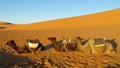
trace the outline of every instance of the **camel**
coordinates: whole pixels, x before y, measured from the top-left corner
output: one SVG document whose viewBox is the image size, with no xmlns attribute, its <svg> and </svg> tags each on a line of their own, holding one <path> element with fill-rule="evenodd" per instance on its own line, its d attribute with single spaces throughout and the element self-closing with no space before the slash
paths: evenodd
<svg viewBox="0 0 120 68">
<path fill-rule="evenodd" d="M 90 53 L 95 54 L 99 52 L 105 53 L 106 54 L 110 54 L 113 48 L 113 45 L 109 42 L 108 42 L 106 38 L 102 38 L 94 39 L 90 38 L 92 39 L 88 39 L 88 40 L 83 46 L 82 41 L 80 37 L 77 37 L 72 39 L 76 40 L 75 41 L 77 45 L 76 50 L 78 50 L 83 53 Z"/>
<path fill-rule="evenodd" d="M 49 37 L 48 40 L 50 40 L 52 43 L 54 48 L 58 51 L 64 52 L 68 50 L 67 49 L 62 43 L 62 41 L 59 42 L 61 43 L 57 42 L 56 37 Z"/>
<path fill-rule="evenodd" d="M 32 52 L 33 53 L 37 51 L 38 53 L 38 51 L 42 51 L 44 48 L 44 46 L 38 41 L 40 40 L 35 39 L 37 40 L 32 40 L 28 39 L 26 45 L 25 43 L 24 47 L 18 47 L 15 42 L 16 41 L 12 40 L 7 41 L 7 45 L 10 45 L 13 49 L 19 53 L 27 53 Z"/>
<path fill-rule="evenodd" d="M 63 38 L 61 42 L 61 44 L 58 44 L 55 37 L 49 37 L 48 40 L 52 41 L 53 44 L 55 49 L 58 51 L 65 51 L 63 52 L 70 51 L 80 51 L 82 53 L 86 53 L 97 54 L 98 52 L 101 53 L 110 54 L 113 49 L 114 49 L 112 44 L 105 38 L 98 38 L 96 39 L 90 38 L 86 40 L 83 40 L 83 38 L 77 37 L 70 38 L 64 37 Z"/>
<path fill-rule="evenodd" d="M 92 51 L 91 49 L 92 53 L 96 53 L 101 52 L 106 54 L 110 54 L 112 51 L 114 49 L 112 44 L 105 38 L 100 38 L 96 39 L 91 39 L 90 38 L 89 43 L 91 46 Z"/>
<path fill-rule="evenodd" d="M 32 52 L 36 52 L 37 51 L 38 52 L 43 50 L 44 48 L 44 46 L 40 43 L 38 39 L 33 40 L 29 39 L 28 38 L 26 45 L 29 51 Z"/>
<path fill-rule="evenodd" d="M 13 49 L 19 53 L 26 53 L 30 52 L 27 48 L 26 46 L 22 47 L 18 47 L 15 42 L 14 40 L 9 40 L 8 42 L 7 40 L 7 45 L 11 46 Z"/>
<path fill-rule="evenodd" d="M 63 46 L 64 47 L 66 51 L 75 51 L 76 47 L 77 47 L 76 42 L 76 40 L 71 38 L 65 37 L 63 36 L 62 42 Z"/>
<path fill-rule="evenodd" d="M 56 37 L 49 37 L 48 40 L 50 40 L 52 43 L 54 48 L 58 51 L 64 52 L 71 51 L 75 51 L 76 47 L 76 44 L 73 42 L 71 42 L 71 39 L 66 37 L 63 37 L 62 41 L 57 42 Z"/>
</svg>

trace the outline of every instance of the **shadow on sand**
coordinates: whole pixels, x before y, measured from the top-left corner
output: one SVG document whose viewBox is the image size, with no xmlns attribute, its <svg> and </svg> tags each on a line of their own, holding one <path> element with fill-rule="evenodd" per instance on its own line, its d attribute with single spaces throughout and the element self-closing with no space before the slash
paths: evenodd
<svg viewBox="0 0 120 68">
<path fill-rule="evenodd" d="M 22 68 L 20 67 L 25 68 L 30 68 L 28 67 L 34 68 L 38 68 L 36 67 L 41 68 L 44 66 L 44 64 L 38 64 L 36 65 L 37 62 L 35 62 L 31 60 L 27 57 L 23 57 L 11 54 L 12 53 L 8 53 L 0 51 L 0 68 Z"/>
<path fill-rule="evenodd" d="M 54 44 L 50 43 L 52 44 L 49 44 L 45 46 L 44 45 L 45 50 L 46 50 L 50 49 L 54 47 Z M 57 44 L 60 45 L 62 41 L 60 39 L 58 42 L 57 40 Z"/>
</svg>

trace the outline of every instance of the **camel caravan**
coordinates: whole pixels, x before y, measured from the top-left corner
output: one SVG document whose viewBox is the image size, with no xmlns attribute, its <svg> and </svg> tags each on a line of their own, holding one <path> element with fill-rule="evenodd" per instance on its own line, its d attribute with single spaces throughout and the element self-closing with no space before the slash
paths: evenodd
<svg viewBox="0 0 120 68">
<path fill-rule="evenodd" d="M 53 47 L 58 51 L 64 52 L 71 51 L 80 51 L 81 53 L 85 53 L 96 54 L 102 52 L 100 53 L 110 54 L 112 52 L 116 52 L 116 49 L 117 45 L 115 44 L 111 44 L 116 42 L 113 40 L 114 41 L 110 41 L 106 38 L 98 38 L 96 39 L 90 38 L 86 40 L 83 40 L 83 39 L 79 37 L 75 37 L 71 38 L 63 37 L 63 38 L 60 43 L 58 42 L 57 41 L 55 37 L 49 37 L 48 40 L 50 40 L 54 46 Z"/>
<path fill-rule="evenodd" d="M 56 37 L 48 37 L 48 40 L 52 42 L 52 44 L 56 51 L 63 52 L 74 51 L 78 51 L 82 53 L 86 53 L 93 54 L 102 53 L 109 54 L 113 52 L 115 52 L 113 53 L 117 52 L 116 47 L 117 49 L 117 43 L 116 45 L 115 40 L 109 40 L 106 38 L 101 38 L 93 39 L 95 38 L 90 38 L 86 40 L 82 39 L 84 38 L 78 37 L 74 37 L 70 38 L 66 37 L 63 37 L 62 40 L 58 41 L 57 41 Z M 48 50 L 45 48 L 46 47 L 42 45 L 38 39 L 33 40 L 29 39 L 26 41 L 26 43 L 23 48 L 18 47 L 15 42 L 16 41 L 12 40 L 7 41 L 7 45 L 8 45 L 13 48 L 13 49 L 19 53 L 26 53 L 33 52 L 31 53 L 40 52 L 44 50 Z"/>
</svg>

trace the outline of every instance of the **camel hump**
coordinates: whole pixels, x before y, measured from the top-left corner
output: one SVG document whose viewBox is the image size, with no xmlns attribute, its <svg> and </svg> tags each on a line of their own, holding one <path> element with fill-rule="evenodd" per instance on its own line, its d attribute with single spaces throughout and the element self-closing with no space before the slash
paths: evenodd
<svg viewBox="0 0 120 68">
<path fill-rule="evenodd" d="M 94 45 L 104 44 L 105 43 L 107 39 L 105 38 L 97 38 L 99 39 L 94 39 Z"/>
<path fill-rule="evenodd" d="M 35 43 L 39 43 L 39 39 L 33 39 L 35 40 L 28 39 L 27 42 L 28 44 L 28 42 Z"/>
</svg>

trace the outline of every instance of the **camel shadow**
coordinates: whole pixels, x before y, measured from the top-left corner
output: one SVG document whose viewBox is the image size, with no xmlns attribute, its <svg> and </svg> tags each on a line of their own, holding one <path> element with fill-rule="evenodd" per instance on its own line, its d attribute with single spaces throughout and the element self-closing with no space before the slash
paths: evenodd
<svg viewBox="0 0 120 68">
<path fill-rule="evenodd" d="M 50 43 L 52 44 L 49 44 L 45 46 L 44 47 L 45 51 L 46 50 L 50 49 L 54 47 L 54 44 Z M 57 40 L 57 44 L 60 45 L 62 41 L 63 40 L 59 40 L 58 42 Z"/>
<path fill-rule="evenodd" d="M 30 67 L 35 68 L 40 67 L 40 68 L 44 66 L 45 65 L 41 64 L 36 65 L 37 62 L 31 60 L 27 57 L 23 57 L 15 55 L 14 55 L 11 53 L 0 51 L 0 68 L 16 68 L 16 67 L 20 68 L 18 67 L 22 68 L 20 67 L 25 68 L 29 68 Z"/>
</svg>

